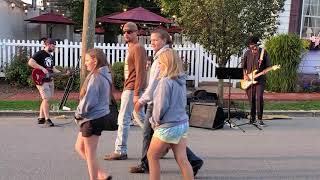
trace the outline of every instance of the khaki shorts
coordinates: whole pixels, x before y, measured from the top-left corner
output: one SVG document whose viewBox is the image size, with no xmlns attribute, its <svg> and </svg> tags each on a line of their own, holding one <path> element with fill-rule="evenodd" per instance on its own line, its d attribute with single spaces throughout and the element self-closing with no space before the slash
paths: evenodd
<svg viewBox="0 0 320 180">
<path fill-rule="evenodd" d="M 54 89 L 54 85 L 53 81 L 49 82 L 44 82 L 43 85 L 36 85 L 37 89 L 38 89 L 42 99 L 47 99 L 49 100 L 52 96 L 53 98 Z"/>
</svg>

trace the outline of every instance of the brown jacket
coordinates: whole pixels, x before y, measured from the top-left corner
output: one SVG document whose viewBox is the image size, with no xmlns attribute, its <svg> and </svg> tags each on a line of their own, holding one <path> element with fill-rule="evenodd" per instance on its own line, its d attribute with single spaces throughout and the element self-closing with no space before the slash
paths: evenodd
<svg viewBox="0 0 320 180">
<path fill-rule="evenodd" d="M 147 78 L 146 72 L 146 68 L 147 56 L 145 48 L 144 48 L 141 44 L 137 43 L 129 47 L 128 51 L 129 53 L 127 58 L 128 68 L 128 76 L 124 83 L 124 89 L 127 90 L 134 90 L 134 94 L 135 96 L 139 96 L 140 91 L 145 89 L 146 85 L 146 76 Z"/>
</svg>

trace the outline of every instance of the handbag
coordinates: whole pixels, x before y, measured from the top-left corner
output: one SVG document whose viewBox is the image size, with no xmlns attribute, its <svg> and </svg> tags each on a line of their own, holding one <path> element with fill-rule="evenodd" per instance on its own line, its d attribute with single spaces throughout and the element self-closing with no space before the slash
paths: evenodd
<svg viewBox="0 0 320 180">
<path fill-rule="evenodd" d="M 108 131 L 114 131 L 118 130 L 118 116 L 119 112 L 118 110 L 116 101 L 112 94 L 112 88 L 113 88 L 112 84 L 109 79 L 108 79 L 110 86 L 110 97 L 109 110 L 110 110 L 109 114 L 106 115 L 105 118 L 103 130 Z"/>
</svg>

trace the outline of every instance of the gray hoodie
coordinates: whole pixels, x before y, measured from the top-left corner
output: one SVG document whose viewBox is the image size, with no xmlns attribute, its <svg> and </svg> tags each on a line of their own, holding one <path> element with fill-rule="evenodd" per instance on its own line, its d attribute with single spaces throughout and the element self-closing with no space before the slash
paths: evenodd
<svg viewBox="0 0 320 180">
<path fill-rule="evenodd" d="M 165 50 L 169 48 L 169 45 L 166 45 L 160 49 L 155 55 L 153 59 L 154 60 L 150 69 L 150 73 L 148 85 L 143 94 L 140 98 L 139 101 L 140 104 L 144 105 L 147 103 L 151 103 L 153 98 L 153 93 L 158 83 L 158 79 L 157 79 L 159 75 L 159 70 L 158 59 L 160 54 Z"/>
<path fill-rule="evenodd" d="M 188 116 L 185 109 L 186 105 L 186 75 L 181 75 L 175 79 L 171 79 L 167 77 L 160 78 L 158 85 L 155 90 L 153 96 L 153 111 L 151 119 L 150 117 L 150 122 L 154 128 L 163 127 L 171 127 L 188 122 Z"/>
<path fill-rule="evenodd" d="M 82 120 L 76 120 L 76 121 L 79 126 L 83 123 L 92 120 L 102 117 L 106 115 L 110 112 L 109 107 L 110 91 L 110 87 L 109 80 L 111 84 L 112 83 L 112 79 L 111 74 L 107 66 L 104 66 L 98 69 L 98 73 L 94 74 L 86 78 L 90 78 L 89 82 L 88 83 L 87 90 L 85 95 L 80 101 L 76 111 L 75 114 L 76 118 Z"/>
</svg>

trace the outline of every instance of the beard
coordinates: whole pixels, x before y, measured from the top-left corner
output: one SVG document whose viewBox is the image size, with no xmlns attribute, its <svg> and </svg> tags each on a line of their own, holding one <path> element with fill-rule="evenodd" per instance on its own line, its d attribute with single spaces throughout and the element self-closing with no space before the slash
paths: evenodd
<svg viewBox="0 0 320 180">
<path fill-rule="evenodd" d="M 49 48 L 48 51 L 49 52 L 51 53 L 54 52 L 54 49 Z"/>
</svg>

